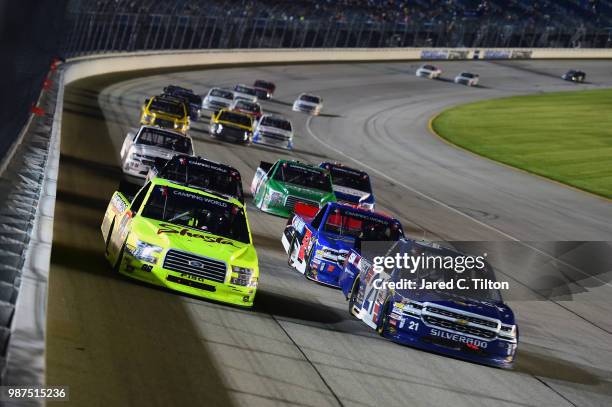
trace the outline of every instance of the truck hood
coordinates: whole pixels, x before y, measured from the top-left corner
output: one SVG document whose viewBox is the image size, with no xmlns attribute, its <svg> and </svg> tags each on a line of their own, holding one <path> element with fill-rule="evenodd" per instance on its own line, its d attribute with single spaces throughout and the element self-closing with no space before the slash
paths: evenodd
<svg viewBox="0 0 612 407">
<path fill-rule="evenodd" d="M 283 189 L 286 195 L 290 195 L 312 200 L 320 202 L 330 194 L 330 193 L 316 189 L 309 188 L 300 186 L 293 184 L 276 181 L 277 185 Z"/>
<path fill-rule="evenodd" d="M 356 242 L 355 238 L 348 236 L 343 236 L 326 233 L 324 233 L 322 242 L 320 239 L 321 244 L 325 245 L 337 250 L 349 250 L 355 248 L 355 242 Z"/>
<path fill-rule="evenodd" d="M 240 242 L 194 229 L 145 218 L 139 217 L 134 220 L 132 231 L 138 238 L 148 243 L 158 245 L 165 249 L 174 249 L 224 261 L 228 264 L 249 265 L 257 265 L 257 255 L 253 245 Z"/>
</svg>

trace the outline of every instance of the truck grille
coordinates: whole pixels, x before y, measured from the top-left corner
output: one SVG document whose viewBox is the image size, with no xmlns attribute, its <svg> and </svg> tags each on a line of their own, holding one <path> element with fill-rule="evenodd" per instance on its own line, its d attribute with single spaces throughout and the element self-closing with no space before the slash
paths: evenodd
<svg viewBox="0 0 612 407">
<path fill-rule="evenodd" d="M 477 317 L 466 315 L 448 310 L 435 307 L 427 306 L 426 311 L 451 318 L 456 319 L 460 319 L 465 320 L 471 322 L 475 324 L 486 326 L 491 328 L 498 329 L 500 324 L 497 321 L 485 319 Z"/>
<path fill-rule="evenodd" d="M 429 315 L 424 315 L 423 318 L 426 323 L 430 325 L 454 331 L 458 333 L 470 335 L 480 338 L 489 340 L 494 339 L 497 335 L 495 331 L 492 331 L 485 328 L 479 328 L 474 326 L 468 325 L 463 325 L 453 321 L 436 317 Z"/>
<path fill-rule="evenodd" d="M 293 211 L 296 203 L 301 202 L 318 207 L 319 206 L 319 202 L 318 202 L 311 200 L 300 198 L 295 196 L 289 195 L 286 199 L 285 204 L 285 208 L 291 211 Z"/>
<path fill-rule="evenodd" d="M 221 283 L 225 282 L 227 267 L 225 262 L 174 250 L 169 250 L 164 260 L 163 268 L 174 271 L 194 275 L 209 280 Z"/>
</svg>

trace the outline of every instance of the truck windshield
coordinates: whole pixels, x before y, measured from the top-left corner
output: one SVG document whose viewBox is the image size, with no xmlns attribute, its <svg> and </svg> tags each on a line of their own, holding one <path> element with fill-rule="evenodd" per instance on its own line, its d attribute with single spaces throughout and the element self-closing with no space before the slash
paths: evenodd
<svg viewBox="0 0 612 407">
<path fill-rule="evenodd" d="M 501 302 L 502 300 L 499 290 L 478 287 L 473 284 L 480 279 L 496 280 L 493 270 L 488 264 L 483 268 L 472 267 L 459 272 L 458 268 L 447 267 L 448 264 L 461 264 L 461 258 L 465 258 L 465 255 L 446 250 L 427 250 L 417 254 L 425 259 L 414 273 L 410 270 L 405 268 L 399 270 L 399 279 L 416 280 L 418 288 L 422 286 L 423 282 L 445 282 L 454 281 L 453 289 L 442 290 L 427 290 L 429 299 L 448 300 L 449 296 L 463 297 L 475 300 Z M 464 279 L 464 288 L 459 288 L 457 285 L 457 279 Z M 409 254 L 411 257 L 417 255 L 412 249 Z M 448 259 L 450 258 L 458 259 L 451 263 Z"/>
<path fill-rule="evenodd" d="M 324 227 L 324 231 L 329 233 L 356 238 L 366 241 L 397 241 L 402 235 L 402 231 L 399 222 L 370 214 L 356 211 L 346 208 L 335 208 L 327 217 Z"/>
<path fill-rule="evenodd" d="M 241 93 L 255 96 L 256 94 L 256 92 L 254 88 L 252 88 L 240 85 L 237 85 L 234 89 L 236 90 L 234 91 Z"/>
<path fill-rule="evenodd" d="M 267 116 L 261 120 L 260 124 L 263 126 L 267 126 L 287 131 L 291 131 L 292 129 L 291 124 L 289 121 L 282 118 L 279 118 Z"/>
<path fill-rule="evenodd" d="M 150 103 L 149 109 L 150 111 L 163 113 L 181 118 L 185 117 L 185 110 L 183 106 L 180 102 L 177 102 L 156 98 Z"/>
<path fill-rule="evenodd" d="M 155 128 L 143 127 L 135 143 L 141 145 L 154 146 L 160 148 L 167 149 L 190 155 L 193 153 L 191 139 L 182 135 Z"/>
<path fill-rule="evenodd" d="M 227 111 L 222 111 L 219 115 L 217 120 L 222 121 L 236 124 L 249 127 L 252 125 L 251 118 L 243 114 Z"/>
<path fill-rule="evenodd" d="M 214 89 L 210 91 L 210 96 L 223 98 L 226 99 L 233 99 L 233 93 L 231 92 L 219 89 Z"/>
<path fill-rule="evenodd" d="M 321 169 L 301 166 L 284 163 L 280 165 L 273 178 L 278 181 L 297 185 L 327 192 L 332 192 L 332 188 L 329 176 L 327 172 Z"/>
<path fill-rule="evenodd" d="M 173 159 L 166 164 L 158 176 L 162 178 L 198 188 L 202 188 L 237 198 L 241 201 L 243 200 L 243 194 L 240 174 L 235 170 L 206 161 L 199 159 L 187 157 L 181 157 Z"/>
<path fill-rule="evenodd" d="M 371 188 L 368 174 L 346 168 L 336 167 L 331 167 L 330 172 L 331 172 L 332 182 L 335 185 L 343 186 L 348 188 L 352 188 L 364 192 L 371 193 Z"/>
<path fill-rule="evenodd" d="M 171 187 L 157 185 L 153 190 L 142 212 L 142 216 L 148 218 L 194 229 L 204 232 L 245 243 L 251 243 L 244 210 L 237 205 L 208 196 Z"/>
</svg>

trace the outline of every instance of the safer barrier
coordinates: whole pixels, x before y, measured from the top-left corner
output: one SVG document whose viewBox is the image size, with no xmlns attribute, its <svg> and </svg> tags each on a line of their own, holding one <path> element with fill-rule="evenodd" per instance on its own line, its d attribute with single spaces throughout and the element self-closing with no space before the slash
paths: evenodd
<svg viewBox="0 0 612 407">
<path fill-rule="evenodd" d="M 66 84 L 82 78 L 114 72 L 122 72 L 152 68 L 165 68 L 244 64 L 261 64 L 315 62 L 394 61 L 445 59 L 469 60 L 474 59 L 612 59 L 612 49 L 573 49 L 487 48 L 456 49 L 446 48 L 384 48 L 364 49 L 240 49 L 183 51 L 118 53 L 95 57 L 78 57 L 69 60 L 70 64 L 65 77 Z M 433 58 L 436 53 L 441 57 Z"/>
</svg>

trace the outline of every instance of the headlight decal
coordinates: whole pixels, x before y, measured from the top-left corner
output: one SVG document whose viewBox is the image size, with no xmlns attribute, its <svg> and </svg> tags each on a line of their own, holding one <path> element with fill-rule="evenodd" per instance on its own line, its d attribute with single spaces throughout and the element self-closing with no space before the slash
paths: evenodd
<svg viewBox="0 0 612 407">
<path fill-rule="evenodd" d="M 258 282 L 258 278 L 254 276 L 254 269 L 250 268 L 246 268 L 237 266 L 232 266 L 232 273 L 230 283 L 231 284 L 247 287 L 256 288 Z"/>
<path fill-rule="evenodd" d="M 127 244 L 126 248 L 130 254 L 140 261 L 156 264 L 159 256 L 162 252 L 163 248 L 140 240 L 136 240 L 136 245 Z"/>
</svg>

